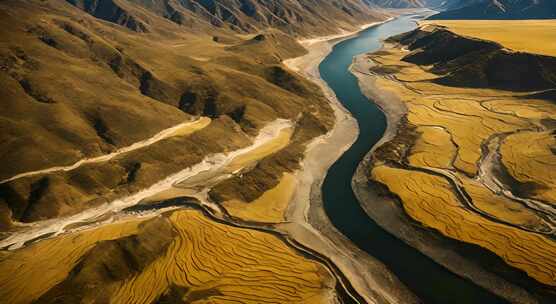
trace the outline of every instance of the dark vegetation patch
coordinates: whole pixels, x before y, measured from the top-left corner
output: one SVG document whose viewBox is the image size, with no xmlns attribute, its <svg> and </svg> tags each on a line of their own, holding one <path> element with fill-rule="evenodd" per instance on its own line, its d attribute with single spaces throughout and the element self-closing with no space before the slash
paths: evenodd
<svg viewBox="0 0 556 304">
<path fill-rule="evenodd" d="M 196 198 L 190 197 L 178 197 L 174 198 L 161 201 L 153 202 L 142 202 L 136 205 L 124 209 L 121 211 L 130 213 L 137 212 L 143 212 L 157 210 L 170 207 L 184 207 L 191 206 L 191 204 L 199 204 L 199 202 Z"/>
<path fill-rule="evenodd" d="M 372 163 L 383 162 L 402 164 L 407 162 L 407 158 L 412 148 L 419 136 L 415 126 L 411 125 L 408 121 L 405 115 L 400 121 L 396 135 L 393 139 L 385 143 L 377 148 L 372 155 Z"/>
<path fill-rule="evenodd" d="M 155 304 L 179 304 L 184 303 L 184 297 L 186 293 L 187 293 L 189 289 L 188 288 L 184 286 L 180 286 L 175 284 L 171 284 L 167 290 L 156 300 L 152 303 Z"/>
<path fill-rule="evenodd" d="M 41 41 L 47 45 L 54 48 L 58 48 L 59 46 L 59 42 L 46 30 L 43 27 L 39 26 L 34 26 L 36 27 L 29 28 L 26 32 L 33 34 Z"/>
<path fill-rule="evenodd" d="M 19 83 L 21 87 L 32 99 L 42 103 L 44 103 L 51 104 L 56 102 L 50 97 L 41 89 L 36 85 L 32 83 L 29 79 L 20 79 Z"/>
<path fill-rule="evenodd" d="M 168 84 L 158 79 L 154 74 L 149 71 L 145 71 L 140 77 L 139 80 L 140 84 L 139 89 L 142 94 L 150 97 L 157 100 L 165 102 L 171 104 L 175 102 L 177 93 L 175 88 Z"/>
<path fill-rule="evenodd" d="M 181 95 L 179 103 L 179 108 L 183 111 L 193 115 L 201 115 L 210 117 L 215 118 L 219 116 L 219 113 L 217 105 L 217 100 L 219 96 L 218 90 L 213 86 L 207 83 L 199 86 L 193 87 L 187 90 Z"/>
<path fill-rule="evenodd" d="M 141 163 L 139 162 L 132 162 L 130 163 L 125 165 L 126 172 L 127 174 L 125 177 L 125 181 L 123 181 L 123 183 L 128 184 L 132 183 L 136 180 L 138 172 L 141 168 Z"/>
<path fill-rule="evenodd" d="M 121 25 L 135 32 L 148 32 L 147 26 L 133 15 L 113 0 L 102 0 L 98 1 L 82 0 L 65 0 L 69 3 L 82 9 L 93 16 L 113 23 Z"/>
<path fill-rule="evenodd" d="M 277 65 L 273 65 L 265 69 L 265 79 L 271 83 L 297 95 L 304 97 L 310 95 L 306 88 L 296 76 L 292 73 L 288 71 L 281 66 Z"/>
<path fill-rule="evenodd" d="M 115 142 L 113 138 L 110 130 L 105 121 L 99 116 L 96 116 L 92 118 L 92 125 L 97 135 L 107 143 L 111 145 L 115 145 Z"/>
</svg>

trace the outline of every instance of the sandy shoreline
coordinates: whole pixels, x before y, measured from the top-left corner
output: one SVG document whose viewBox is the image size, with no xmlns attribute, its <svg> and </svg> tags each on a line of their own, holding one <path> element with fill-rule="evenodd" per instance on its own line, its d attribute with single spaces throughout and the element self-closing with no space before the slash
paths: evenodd
<svg viewBox="0 0 556 304">
<path fill-rule="evenodd" d="M 368 174 L 372 168 L 371 157 L 374 151 L 383 144 L 394 138 L 401 123 L 401 120 L 407 112 L 406 104 L 394 94 L 380 89 L 375 85 L 375 77 L 367 72 L 372 64 L 361 55 L 354 59 L 351 71 L 358 79 L 362 93 L 375 103 L 385 114 L 387 121 L 387 128 L 383 137 L 367 154 L 364 159 L 359 165 L 352 181 L 352 186 L 357 197 L 367 214 L 386 230 L 426 255 L 442 266 L 499 296 L 508 300 L 513 303 L 538 303 L 538 301 L 524 289 L 486 270 L 478 263 L 460 254 L 467 245 L 457 241 L 449 239 L 418 226 L 405 212 L 398 201 L 392 198 L 381 195 L 379 187 L 370 185 L 368 181 Z"/>
<path fill-rule="evenodd" d="M 301 42 L 309 51 L 307 55 L 284 61 L 286 66 L 319 85 L 330 101 L 336 115 L 336 123 L 332 131 L 327 134 L 316 139 L 308 146 L 301 170 L 297 172 L 298 188 L 290 205 L 286 218 L 288 223 L 278 227 L 297 241 L 329 258 L 349 280 L 354 289 L 369 303 L 417 303 L 418 299 L 379 261 L 357 247 L 336 229 L 327 217 L 322 205 L 321 190 L 322 183 L 329 167 L 351 146 L 358 136 L 357 122 L 341 104 L 332 91 L 320 77 L 318 67 L 321 61 L 329 54 L 334 44 L 357 33 L 353 32 L 302 41 Z M 383 22 L 378 22 L 361 27 L 365 29 Z"/>
</svg>

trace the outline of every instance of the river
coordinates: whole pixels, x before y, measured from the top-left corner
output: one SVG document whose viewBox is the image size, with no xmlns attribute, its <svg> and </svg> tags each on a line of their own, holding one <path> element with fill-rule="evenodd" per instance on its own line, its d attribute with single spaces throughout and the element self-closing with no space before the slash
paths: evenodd
<svg viewBox="0 0 556 304">
<path fill-rule="evenodd" d="M 425 303 L 480 303 L 490 304 L 507 302 L 475 284 L 452 273 L 429 258 L 379 227 L 365 212 L 356 198 L 351 187 L 351 181 L 359 163 L 384 134 L 386 127 L 386 118 L 379 108 L 361 93 L 356 77 L 350 73 L 349 68 L 354 56 L 378 50 L 381 46 L 381 41 L 390 36 L 409 31 L 417 27 L 415 21 L 423 17 L 416 15 L 406 15 L 378 26 L 367 29 L 354 37 L 336 44 L 331 52 L 322 62 L 319 67 L 321 77 L 335 93 L 338 99 L 352 114 L 358 122 L 360 133 L 356 141 L 332 166 L 329 170 L 323 184 L 323 199 L 325 211 L 335 227 L 360 248 L 381 261 L 410 289 Z"/>
</svg>

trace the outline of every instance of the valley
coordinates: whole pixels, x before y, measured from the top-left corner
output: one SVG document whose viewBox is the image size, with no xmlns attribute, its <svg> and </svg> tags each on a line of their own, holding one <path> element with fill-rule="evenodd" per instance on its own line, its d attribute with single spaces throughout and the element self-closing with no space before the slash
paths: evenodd
<svg viewBox="0 0 556 304">
<path fill-rule="evenodd" d="M 0 3 L 0 90 L 1 94 L 0 133 L 0 299 L 7 303 L 502 303 L 551 303 L 556 299 L 555 190 L 554 150 L 556 62 L 553 41 L 554 20 L 465 20 L 437 20 L 440 15 L 473 14 L 476 5 L 485 5 L 502 19 L 551 16 L 551 4 L 541 0 L 523 8 L 527 0 L 496 2 L 494 10 L 487 0 L 365 0 L 293 0 L 262 1 L 240 0 L 7 0 Z"/>
</svg>

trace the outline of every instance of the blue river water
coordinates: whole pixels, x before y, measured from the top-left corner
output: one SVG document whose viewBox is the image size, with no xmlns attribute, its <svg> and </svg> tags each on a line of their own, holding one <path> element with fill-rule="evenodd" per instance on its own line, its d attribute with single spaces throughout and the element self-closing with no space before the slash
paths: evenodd
<svg viewBox="0 0 556 304">
<path fill-rule="evenodd" d="M 333 165 L 328 172 L 323 184 L 323 193 L 324 209 L 335 227 L 351 240 L 357 246 L 382 262 L 415 294 L 425 303 L 453 304 L 462 303 L 492 304 L 507 302 L 475 284 L 454 274 L 381 228 L 367 215 L 360 205 L 351 188 L 351 180 L 359 163 L 383 135 L 386 128 L 386 118 L 379 108 L 361 93 L 356 77 L 349 72 L 353 56 L 378 50 L 382 44 L 382 40 L 390 36 L 409 31 L 417 27 L 415 21 L 422 17 L 415 15 L 406 15 L 381 25 L 365 30 L 355 37 L 336 44 L 332 51 L 319 66 L 321 76 L 335 93 L 340 101 L 358 121 L 360 133 L 356 141 Z"/>
</svg>

